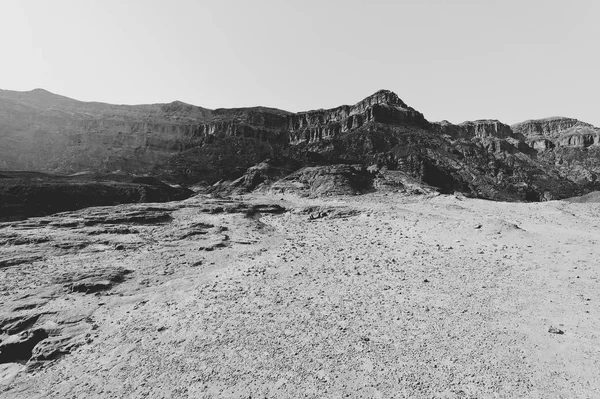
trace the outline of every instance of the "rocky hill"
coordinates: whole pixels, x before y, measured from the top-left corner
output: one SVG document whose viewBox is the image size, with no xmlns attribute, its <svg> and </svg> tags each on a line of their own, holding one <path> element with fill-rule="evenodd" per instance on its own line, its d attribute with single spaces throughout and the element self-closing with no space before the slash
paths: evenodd
<svg viewBox="0 0 600 399">
<path fill-rule="evenodd" d="M 600 129 L 574 119 L 554 118 L 525 122 L 510 126 L 496 120 L 481 120 L 454 125 L 446 121 L 431 123 L 419 112 L 410 107 L 393 92 L 381 90 L 354 105 L 296 113 L 264 107 L 211 110 L 179 102 L 137 106 L 81 102 L 38 89 L 30 92 L 0 91 L 0 169 L 41 171 L 59 173 L 122 171 L 133 174 L 152 174 L 165 180 L 186 185 L 202 183 L 213 191 L 228 193 L 255 190 L 298 190 L 310 194 L 367 192 L 376 189 L 409 190 L 420 184 L 427 190 L 433 188 L 443 192 L 459 192 L 478 197 L 499 200 L 522 200 L 535 201 L 574 196 L 597 189 L 596 177 L 600 170 Z"/>
</svg>

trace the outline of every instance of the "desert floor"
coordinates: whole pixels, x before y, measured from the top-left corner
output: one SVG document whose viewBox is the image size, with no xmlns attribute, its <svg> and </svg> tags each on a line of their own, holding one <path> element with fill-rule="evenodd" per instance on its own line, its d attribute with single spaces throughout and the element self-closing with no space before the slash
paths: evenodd
<svg viewBox="0 0 600 399">
<path fill-rule="evenodd" d="M 1 348 L 35 328 L 45 330 L 49 337 L 33 349 L 32 360 L 18 359 L 0 364 L 0 398 L 188 398 L 219 397 L 246 398 L 355 398 L 600 398 L 600 204 L 556 201 L 543 203 L 500 203 L 450 196 L 412 196 L 371 194 L 362 196 L 310 199 L 291 196 L 246 196 L 233 201 L 197 197 L 176 203 L 97 208 L 0 225 L 0 304 Z M 107 215 L 126 215 L 106 223 Z"/>
</svg>

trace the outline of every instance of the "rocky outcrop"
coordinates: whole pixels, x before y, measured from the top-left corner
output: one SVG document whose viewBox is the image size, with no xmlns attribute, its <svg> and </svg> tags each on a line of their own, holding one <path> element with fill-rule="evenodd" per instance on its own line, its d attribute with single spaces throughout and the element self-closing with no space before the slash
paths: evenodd
<svg viewBox="0 0 600 399">
<path fill-rule="evenodd" d="M 222 180 L 204 190 L 209 193 L 217 193 L 223 195 L 238 195 L 248 193 L 252 191 L 265 189 L 274 183 L 292 173 L 302 167 L 302 163 L 290 158 L 279 158 L 275 159 L 268 159 L 248 168 L 242 176 L 232 181 Z"/>
<path fill-rule="evenodd" d="M 50 308 L 52 301 L 61 296 L 64 292 L 88 294 L 111 290 L 113 286 L 122 282 L 129 271 L 116 267 L 104 267 L 95 270 L 78 273 L 69 273 L 58 279 L 53 284 L 41 289 L 34 290 L 23 296 L 20 306 L 0 306 L 0 363 L 17 363 L 26 364 L 28 370 L 34 369 L 57 359 L 80 346 L 90 342 L 92 333 L 97 327 L 89 312 L 72 306 L 60 308 Z"/>
<path fill-rule="evenodd" d="M 395 93 L 385 90 L 381 90 L 352 106 L 345 105 L 333 109 L 302 112 L 289 116 L 287 128 L 289 132 L 289 144 L 297 144 L 303 142 L 312 143 L 332 138 L 359 128 L 368 122 L 376 122 L 390 124 L 409 124 L 421 126 L 428 126 L 427 122 L 423 115 L 405 104 Z"/>
<path fill-rule="evenodd" d="M 306 167 L 299 170 L 280 180 L 271 186 L 270 190 L 277 193 L 281 193 L 292 192 L 300 195 L 307 196 L 348 195 L 354 195 L 366 192 L 372 187 L 372 182 L 373 178 L 370 172 L 362 165 L 327 165 L 329 166 Z"/>
<path fill-rule="evenodd" d="M 530 146 L 534 149 L 539 152 L 541 152 L 553 149 L 556 146 L 554 142 L 548 139 L 544 138 L 534 138 L 536 139 L 532 139 L 528 140 Z"/>
<path fill-rule="evenodd" d="M 561 136 L 557 141 L 557 145 L 567 147 L 587 147 L 592 145 L 596 145 L 600 144 L 600 130 L 596 130 L 591 128 L 579 129 L 575 131 L 571 131 Z"/>
<path fill-rule="evenodd" d="M 513 131 L 524 135 L 526 138 L 543 137 L 553 140 L 557 139 L 561 134 L 581 122 L 576 119 L 559 117 L 548 118 L 535 120 L 530 120 L 515 124 L 511 126 Z"/>
<path fill-rule="evenodd" d="M 598 145 L 600 142 L 600 129 L 596 128 L 592 125 L 572 118 L 553 117 L 544 119 L 526 121 L 512 126 L 513 131 L 523 135 L 528 143 L 534 148 L 539 151 L 547 151 L 559 146 L 564 147 L 587 147 L 591 145 Z"/>
<path fill-rule="evenodd" d="M 593 189 L 596 185 L 600 171 L 600 129 L 590 124 L 571 118 L 554 117 L 544 119 L 528 121 L 511 126 L 513 130 L 523 135 L 527 143 L 536 150 L 538 159 L 553 167 L 564 177 L 579 184 Z"/>
<path fill-rule="evenodd" d="M 432 128 L 440 134 L 447 135 L 453 138 L 464 138 L 468 139 L 475 138 L 499 138 L 503 139 L 516 136 L 509 126 L 497 120 L 487 120 L 467 121 L 457 125 L 452 124 L 449 122 L 444 120 L 444 121 L 433 123 Z"/>
</svg>

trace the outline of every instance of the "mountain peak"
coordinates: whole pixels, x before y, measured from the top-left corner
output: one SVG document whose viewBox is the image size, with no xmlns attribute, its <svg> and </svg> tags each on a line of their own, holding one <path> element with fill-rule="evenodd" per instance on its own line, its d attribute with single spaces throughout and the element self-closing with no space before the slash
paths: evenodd
<svg viewBox="0 0 600 399">
<path fill-rule="evenodd" d="M 398 96 L 397 94 L 389 90 L 382 89 L 369 96 L 364 99 L 356 105 L 361 105 L 366 104 L 370 105 L 379 104 L 398 105 L 404 108 L 408 107 Z"/>
<path fill-rule="evenodd" d="M 50 92 L 49 91 L 42 88 L 35 88 L 30 91 L 32 93 L 38 93 L 51 94 L 55 94 Z"/>
<path fill-rule="evenodd" d="M 74 100 L 67 97 L 57 94 L 51 92 L 45 89 L 41 88 L 36 88 L 27 92 L 22 92 L 23 95 L 26 96 L 33 98 L 46 99 L 65 99 Z"/>
<path fill-rule="evenodd" d="M 391 94 L 397 96 L 393 91 L 385 89 L 381 89 L 377 91 L 372 95 L 388 94 Z"/>
</svg>

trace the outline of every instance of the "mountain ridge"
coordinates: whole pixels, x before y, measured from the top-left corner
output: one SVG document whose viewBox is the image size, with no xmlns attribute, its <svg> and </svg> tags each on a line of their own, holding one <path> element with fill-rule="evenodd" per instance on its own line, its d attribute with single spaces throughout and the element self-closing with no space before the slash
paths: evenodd
<svg viewBox="0 0 600 399">
<path fill-rule="evenodd" d="M 600 166 L 600 129 L 572 118 L 552 117 L 509 125 L 494 119 L 484 119 L 453 124 L 447 121 L 431 122 L 392 91 L 380 90 L 352 105 L 296 112 L 261 106 L 254 107 L 209 109 L 178 101 L 157 104 L 123 105 L 78 101 L 40 89 L 28 92 L 0 90 L 0 168 L 7 170 L 27 170 L 61 173 L 122 171 L 135 174 L 149 174 L 182 184 L 229 182 L 239 181 L 254 166 L 269 160 L 274 168 L 252 169 L 252 184 L 235 185 L 235 191 L 248 191 L 282 176 L 283 171 L 291 173 L 305 166 L 309 167 L 356 163 L 375 171 L 361 187 L 371 187 L 384 171 L 398 171 L 406 174 L 406 178 L 418 179 L 445 192 L 460 191 L 470 195 L 491 199 L 528 200 L 563 198 L 595 189 Z M 274 176 L 263 175 L 264 170 L 278 170 Z M 223 190 L 232 191 L 233 187 L 221 184 Z M 324 176 L 328 173 L 311 173 L 310 176 Z"/>
<path fill-rule="evenodd" d="M 290 111 L 279 108 L 259 105 L 227 108 L 225 107 L 209 108 L 189 103 L 179 100 L 174 100 L 170 102 L 145 103 L 135 104 L 123 104 L 93 101 L 84 101 L 55 93 L 42 88 L 35 88 L 28 91 L 23 91 L 0 89 L 0 100 L 10 100 L 16 97 L 25 97 L 30 94 L 43 93 L 44 96 L 55 99 L 61 99 L 81 104 L 98 105 L 114 107 L 142 108 L 149 107 L 171 107 L 176 108 L 180 106 L 189 107 L 214 112 L 249 110 L 257 110 L 277 112 L 288 114 L 301 114 L 327 111 L 356 106 L 363 102 L 380 94 L 386 93 L 394 96 L 406 107 L 406 103 L 393 91 L 385 89 L 380 89 L 354 104 L 345 104 L 330 108 L 318 108 L 300 111 Z M 472 120 L 467 120 L 456 123 L 446 120 L 434 121 L 430 123 L 460 125 L 488 121 L 500 122 L 509 126 L 514 127 L 530 123 L 540 123 L 564 120 L 577 122 L 594 127 L 593 124 L 579 120 L 575 118 L 560 116 L 550 116 L 536 119 L 529 119 L 511 124 L 505 123 L 497 119 L 489 118 L 484 118 Z M 31 105 L 28 101 L 26 104 Z"/>
</svg>

